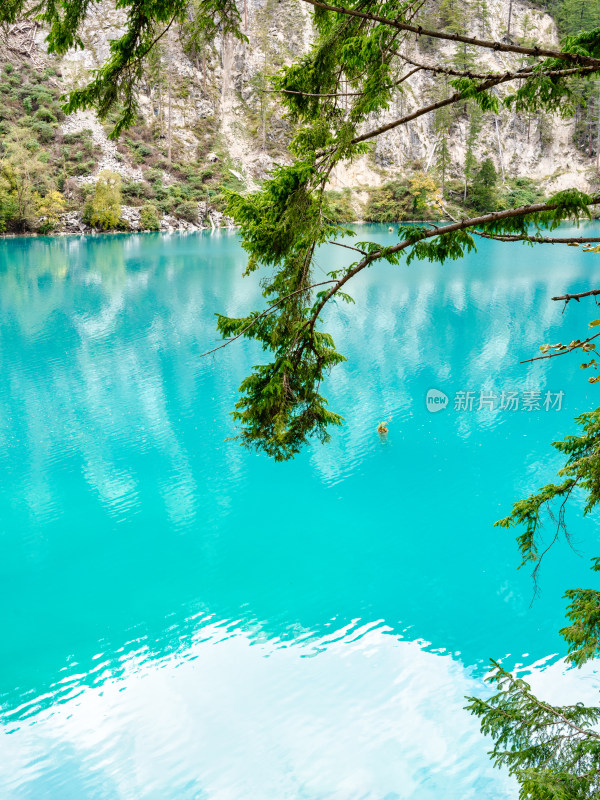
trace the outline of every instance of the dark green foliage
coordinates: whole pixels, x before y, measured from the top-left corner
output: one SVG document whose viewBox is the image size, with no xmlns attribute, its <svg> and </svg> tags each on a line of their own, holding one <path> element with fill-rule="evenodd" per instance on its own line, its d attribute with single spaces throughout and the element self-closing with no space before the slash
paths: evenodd
<svg viewBox="0 0 600 800">
<path fill-rule="evenodd" d="M 544 201 L 544 194 L 534 180 L 526 177 L 509 179 L 506 186 L 498 198 L 498 204 L 500 208 L 516 208 Z"/>
<path fill-rule="evenodd" d="M 483 162 L 475 177 L 469 194 L 471 203 L 476 210 L 481 211 L 493 211 L 497 208 L 498 202 L 496 187 L 498 176 L 494 164 L 490 158 L 486 158 Z"/>
<path fill-rule="evenodd" d="M 570 436 L 562 441 L 554 442 L 553 446 L 566 457 L 566 465 L 558 472 L 561 482 L 542 487 L 538 492 L 514 504 L 512 512 L 509 516 L 495 523 L 501 527 L 522 526 L 526 529 L 517 539 L 524 564 L 528 562 L 538 562 L 540 557 L 537 539 L 544 513 L 556 502 L 561 501 L 557 517 L 557 535 L 567 531 L 564 521 L 564 504 L 576 487 L 584 489 L 587 497 L 584 513 L 589 513 L 600 501 L 600 408 L 592 412 L 580 415 L 576 421 L 582 428 L 582 433 L 578 436 Z"/>
<path fill-rule="evenodd" d="M 4 232 L 12 227 L 13 221 L 17 220 L 19 211 L 17 201 L 14 195 L 9 190 L 9 186 L 0 184 L 0 233 Z"/>
<path fill-rule="evenodd" d="M 572 35 L 576 34 L 583 30 L 592 30 L 600 27 L 600 0 L 546 0 L 544 5 L 555 17 L 561 34 Z"/>
<path fill-rule="evenodd" d="M 472 181 L 477 171 L 478 162 L 475 156 L 474 149 L 478 140 L 481 129 L 483 117 L 483 113 L 480 108 L 476 103 L 470 102 L 466 106 L 466 111 L 468 116 L 469 124 L 466 140 L 466 149 L 464 167 L 464 180 L 465 186 L 464 199 L 467 200 L 467 187 Z"/>
<path fill-rule="evenodd" d="M 154 192 L 151 186 L 146 182 L 139 182 L 131 180 L 127 180 L 122 183 L 121 190 L 124 203 L 128 205 L 139 205 L 145 200 L 154 199 Z"/>
<path fill-rule="evenodd" d="M 565 597 L 570 601 L 567 611 L 567 618 L 570 624 L 562 629 L 560 633 L 569 645 L 569 654 L 567 658 L 578 667 L 590 660 L 600 656 L 600 592 L 596 590 L 579 588 L 566 591 Z M 594 558 L 592 568 L 594 572 L 600 572 L 600 558 Z"/>
<path fill-rule="evenodd" d="M 197 224 L 199 219 L 198 204 L 197 202 L 189 201 L 185 201 L 176 206 L 175 211 L 176 216 L 191 223 Z"/>
<path fill-rule="evenodd" d="M 514 677 L 494 661 L 490 680 L 498 692 L 487 700 L 470 697 L 467 709 L 481 719 L 481 732 L 495 740 L 491 756 L 495 765 L 508 768 L 509 773 L 516 777 L 520 785 L 519 800 L 591 800 L 600 794 L 600 734 L 594 729 L 600 720 L 600 708 L 587 708 L 581 705 L 557 707 L 544 702 L 535 696 L 526 682 Z"/>
<path fill-rule="evenodd" d="M 34 119 L 40 121 L 48 123 L 56 123 L 57 119 L 55 115 L 51 109 L 43 106 L 36 111 L 34 115 Z"/>
<path fill-rule="evenodd" d="M 598 122 L 600 111 L 600 82 L 596 80 L 582 81 L 575 83 L 574 90 L 575 114 L 573 139 L 576 145 L 589 156 L 597 155 L 599 146 L 598 135 Z"/>
<path fill-rule="evenodd" d="M 308 163 L 300 160 L 290 167 L 276 167 L 272 179 L 254 196 L 229 195 L 229 211 L 244 229 L 243 245 L 249 255 L 248 270 L 254 270 L 261 264 L 279 265 L 273 277 L 265 283 L 264 294 L 269 305 L 265 312 L 254 312 L 245 318 L 233 319 L 218 315 L 218 328 L 224 337 L 246 336 L 258 340 L 272 355 L 270 363 L 258 365 L 240 387 L 241 397 L 232 416 L 241 424 L 240 439 L 247 446 L 263 450 L 277 460 L 293 457 L 312 436 L 327 442 L 329 426 L 340 424 L 341 418 L 327 408 L 326 400 L 319 392 L 320 384 L 330 368 L 344 360 L 337 351 L 330 335 L 317 330 L 318 309 L 313 309 L 311 268 L 315 247 L 336 234 L 336 228 L 323 214 L 324 193 L 323 182 L 311 188 L 312 172 Z M 317 292 L 314 298 L 317 304 L 323 301 L 324 294 Z"/>
</svg>

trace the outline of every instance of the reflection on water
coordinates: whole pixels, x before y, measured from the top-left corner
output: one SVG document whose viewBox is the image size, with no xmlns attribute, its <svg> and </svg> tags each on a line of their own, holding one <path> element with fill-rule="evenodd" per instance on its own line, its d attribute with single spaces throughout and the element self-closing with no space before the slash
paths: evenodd
<svg viewBox="0 0 600 800">
<path fill-rule="evenodd" d="M 476 725 L 462 709 L 464 694 L 477 693 L 490 655 L 527 668 L 550 695 L 566 685 L 569 701 L 596 694 L 594 673 L 561 676 L 559 630 L 566 587 L 589 583 L 590 529 L 574 512 L 571 527 L 585 558 L 557 549 L 543 567 L 542 600 L 531 607 L 531 582 L 518 565 L 513 537 L 490 527 L 518 496 L 551 478 L 559 462 L 549 453 L 549 442 L 573 430 L 572 417 L 598 403 L 575 362 L 519 366 L 542 342 L 580 335 L 589 320 L 589 308 L 570 309 L 565 316 L 548 298 L 600 281 L 600 265 L 580 251 L 483 244 L 479 254 L 445 266 L 376 267 L 354 279 L 355 306 L 331 308 L 327 322 L 348 362 L 330 376 L 326 394 L 347 423 L 327 447 L 312 447 L 292 464 L 276 465 L 225 440 L 234 432 L 228 415 L 241 379 L 262 354 L 243 343 L 206 360 L 198 357 L 215 339 L 214 312 L 245 313 L 258 301 L 258 281 L 239 278 L 245 259 L 233 236 L 224 234 L 11 240 L 0 242 L 0 526 L 3 635 L 0 647 L 0 796 L 12 798 L 420 798 L 515 797 L 513 785 L 489 767 Z M 564 391 L 562 411 L 454 411 L 451 400 L 457 391 Z M 424 405 L 430 387 L 446 392 L 450 408 L 432 416 Z M 324 271 L 343 264 L 344 254 L 331 247 L 318 254 Z M 382 418 L 391 418 L 390 433 L 382 440 L 374 429 Z M 390 240 L 387 228 L 370 228 L 379 241 Z"/>
<path fill-rule="evenodd" d="M 156 661 L 146 660 L 143 647 L 124 661 L 121 681 L 104 676 L 102 688 L 95 686 L 51 712 L 38 713 L 35 724 L 23 727 L 7 741 L 1 774 L 18 775 L 23 798 L 49 797 L 58 777 L 90 797 L 263 797 L 358 798 L 439 797 L 451 778 L 453 797 L 509 797 L 509 784 L 484 763 L 485 746 L 472 719 L 462 713 L 463 695 L 476 689 L 476 683 L 451 656 L 435 656 L 408 642 L 399 646 L 384 628 L 348 631 L 319 642 L 319 657 L 310 645 L 281 646 L 274 642 L 253 643 L 240 626 L 227 632 L 201 619 L 197 636 L 183 657 L 164 656 Z M 97 676 L 102 676 L 104 654 L 98 654 Z"/>
</svg>

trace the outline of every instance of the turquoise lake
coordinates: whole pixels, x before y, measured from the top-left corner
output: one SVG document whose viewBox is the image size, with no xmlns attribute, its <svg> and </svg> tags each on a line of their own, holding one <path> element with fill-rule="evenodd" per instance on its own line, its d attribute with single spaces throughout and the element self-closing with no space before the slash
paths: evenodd
<svg viewBox="0 0 600 800">
<path fill-rule="evenodd" d="M 330 375 L 324 392 L 346 423 L 326 446 L 312 445 L 291 463 L 276 464 L 227 440 L 236 432 L 229 416 L 241 380 L 263 356 L 252 344 L 240 342 L 206 359 L 199 356 L 216 344 L 215 311 L 239 316 L 260 305 L 260 275 L 241 278 L 246 259 L 234 233 L 143 235 L 0 240 L 0 796 L 4 800 L 400 800 L 516 800 L 516 784 L 491 765 L 476 721 L 463 710 L 465 695 L 482 694 L 490 657 L 521 671 L 550 702 L 598 702 L 596 670 L 565 670 L 559 628 L 564 624 L 564 590 L 594 583 L 589 559 L 597 553 L 597 517 L 581 518 L 578 498 L 566 517 L 577 552 L 560 542 L 547 554 L 536 600 L 529 571 L 520 569 L 514 532 L 492 527 L 522 495 L 552 480 L 561 461 L 549 443 L 577 430 L 572 418 L 599 405 L 599 389 L 589 384 L 577 356 L 519 364 L 539 352 L 539 344 L 580 338 L 598 312 L 591 300 L 563 308 L 551 296 L 600 286 L 600 257 L 572 248 L 487 242 L 460 262 L 372 267 L 348 285 L 356 305 L 331 305 L 324 322 L 349 360 Z M 317 278 L 348 262 L 348 251 L 330 246 L 319 251 Z M 356 228 L 356 240 L 394 241 L 386 225 Z M 448 396 L 447 407 L 433 414 L 425 401 L 430 389 Z M 519 408 L 499 408 L 512 391 Z M 375 429 L 389 419 L 387 437 Z"/>
</svg>

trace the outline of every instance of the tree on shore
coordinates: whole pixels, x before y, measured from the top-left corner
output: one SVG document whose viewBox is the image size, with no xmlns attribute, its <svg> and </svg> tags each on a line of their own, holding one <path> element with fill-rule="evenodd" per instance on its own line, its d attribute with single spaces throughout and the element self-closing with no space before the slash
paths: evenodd
<svg viewBox="0 0 600 800">
<path fill-rule="evenodd" d="M 410 264 L 415 258 L 443 262 L 475 249 L 480 238 L 545 245 L 595 243 L 596 237 L 561 237 L 555 230 L 562 221 L 588 218 L 600 204 L 600 195 L 588 195 L 572 187 L 546 201 L 503 211 L 483 210 L 474 218 L 449 221 L 445 226 L 400 226 L 397 243 L 385 247 L 370 241 L 339 245 L 351 252 L 347 265 L 321 278 L 314 270 L 315 249 L 344 232 L 326 216 L 326 188 L 334 168 L 369 152 L 378 138 L 423 116 L 469 102 L 496 115 L 503 106 L 522 114 L 549 112 L 572 116 L 579 100 L 581 83 L 600 73 L 600 30 L 577 30 L 556 48 L 540 43 L 528 45 L 422 24 L 431 17 L 431 4 L 416 0 L 355 0 L 342 6 L 316 0 L 301 0 L 312 7 L 316 38 L 310 52 L 280 72 L 271 82 L 297 131 L 290 147 L 292 164 L 276 167 L 268 181 L 252 196 L 229 194 L 229 210 L 240 227 L 242 243 L 248 254 L 248 271 L 270 268 L 264 287 L 265 306 L 241 318 L 217 317 L 224 347 L 242 337 L 257 340 L 269 357 L 242 382 L 234 415 L 241 443 L 279 460 L 290 459 L 313 438 L 326 443 L 331 427 L 342 424 L 342 418 L 329 408 L 320 388 L 329 371 L 344 360 L 330 333 L 321 328 L 321 313 L 333 299 L 348 300 L 347 286 L 358 273 L 382 261 Z M 600 789 L 600 745 L 594 725 L 600 718 L 600 709 L 579 707 L 555 708 L 533 696 L 525 683 L 514 679 L 498 666 L 494 674 L 499 691 L 490 701 L 471 700 L 470 710 L 481 718 L 482 729 L 495 740 L 494 758 L 518 778 L 522 800 L 576 800 L 598 796 Z M 103 115 L 119 102 L 123 110 L 115 128 L 116 135 L 136 116 L 135 90 L 145 56 L 173 24 L 185 20 L 185 0 L 122 0 L 128 19 L 122 37 L 111 43 L 111 56 L 89 85 L 70 94 L 65 110 L 94 107 Z M 540 563 L 539 524 L 550 503 L 560 502 L 557 534 L 564 533 L 564 506 L 577 488 L 586 494 L 588 511 L 600 502 L 600 409 L 580 418 L 583 432 L 558 445 L 566 460 L 561 481 L 518 503 L 502 525 L 523 524 L 526 530 L 518 539 L 526 562 Z M 569 625 L 564 631 L 575 665 L 600 654 L 600 592 L 576 589 L 569 594 Z M 59 54 L 74 44 L 88 6 L 86 0 L 56 3 L 40 0 L 38 10 L 49 29 L 49 48 Z M 379 121 L 409 76 L 420 71 L 449 81 L 446 96 L 417 106 L 388 122 Z M 460 59 L 444 63 L 430 55 L 433 47 L 469 47 L 480 53 L 512 54 L 525 60 L 525 66 L 503 69 L 460 67 Z M 243 40 L 238 9 L 232 0 L 207 0 L 201 4 L 204 35 L 233 35 Z M 592 335 L 538 357 L 593 351 Z M 23 0 L 12 0 L 0 8 L 0 21 L 12 21 L 24 10 Z M 492 171 L 488 166 L 480 181 L 484 189 L 492 187 Z M 478 4 L 482 21 L 485 3 Z"/>
<path fill-rule="evenodd" d="M 0 231 L 8 227 L 19 232 L 34 230 L 39 215 L 38 210 L 40 193 L 45 194 L 53 189 L 47 165 L 41 161 L 38 151 L 38 144 L 29 131 L 16 126 L 2 141 L 0 152 Z"/>
<path fill-rule="evenodd" d="M 475 103 L 470 102 L 467 106 L 468 122 L 464 166 L 464 200 L 466 201 L 470 185 L 477 172 L 478 161 L 475 155 L 475 149 L 481 128 L 483 114 L 479 106 Z"/>
<path fill-rule="evenodd" d="M 118 227 L 120 222 L 122 197 L 121 190 L 121 179 L 120 175 L 109 170 L 103 170 L 99 174 L 90 196 L 84 208 L 83 218 L 86 223 L 101 230 L 112 230 Z"/>
<path fill-rule="evenodd" d="M 487 210 L 494 210 L 497 206 L 496 185 L 498 180 L 498 176 L 492 160 L 488 157 L 482 163 L 480 168 L 474 177 L 471 193 L 471 200 L 475 208 L 480 211 Z"/>
</svg>

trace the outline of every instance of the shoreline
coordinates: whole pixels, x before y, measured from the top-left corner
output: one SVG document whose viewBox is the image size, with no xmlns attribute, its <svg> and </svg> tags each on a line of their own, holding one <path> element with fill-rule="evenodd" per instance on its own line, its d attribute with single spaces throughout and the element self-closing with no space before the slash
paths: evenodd
<svg viewBox="0 0 600 800">
<path fill-rule="evenodd" d="M 0 233 L 0 240 L 12 238 L 42 238 L 47 237 L 54 238 L 72 236 L 130 235 L 145 234 L 170 234 L 175 233 L 184 234 L 220 231 L 229 231 L 236 232 L 240 229 L 238 225 L 220 225 L 201 227 L 194 226 L 156 230 L 123 230 L 117 229 L 101 231 L 92 229 L 84 231 L 53 231 L 45 233 L 30 232 L 12 233 Z M 338 223 L 342 227 L 350 225 L 378 225 L 391 227 L 401 225 L 417 225 L 432 222 L 439 224 L 444 223 L 442 219 L 430 220 L 400 220 L 392 222 L 378 222 L 359 219 L 348 222 Z"/>
<path fill-rule="evenodd" d="M 110 230 L 102 231 L 91 229 L 84 231 L 54 231 L 45 233 L 31 232 L 20 232 L 0 233 L 0 241 L 7 239 L 38 238 L 85 237 L 112 235 L 128 236 L 135 235 L 164 234 L 191 234 L 220 231 L 228 231 L 234 233 L 239 231 L 239 225 L 225 225 L 210 227 L 190 227 L 173 228 L 158 230 Z M 341 227 L 351 225 L 376 225 L 392 227 L 400 225 L 420 225 L 433 222 L 439 225 L 446 221 L 450 225 L 450 220 L 403 220 L 391 222 L 377 222 L 359 219 L 350 222 L 338 223 Z M 586 223 L 600 221 L 600 214 L 573 224 L 577 227 Z"/>
<path fill-rule="evenodd" d="M 222 226 L 213 228 L 176 229 L 166 230 L 131 230 L 127 231 L 119 230 L 112 230 L 100 231 L 96 230 L 82 231 L 58 231 L 43 233 L 32 232 L 12 233 L 0 233 L 0 240 L 11 239 L 36 238 L 86 237 L 110 235 L 114 236 L 118 235 L 123 236 L 157 234 L 192 234 L 219 231 L 237 231 L 239 226 Z"/>
</svg>

